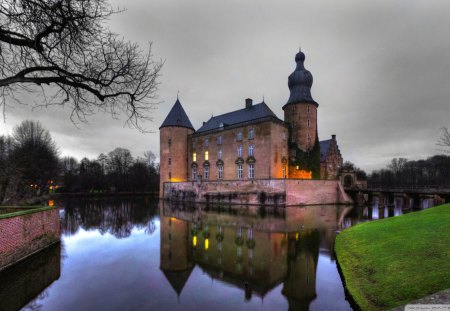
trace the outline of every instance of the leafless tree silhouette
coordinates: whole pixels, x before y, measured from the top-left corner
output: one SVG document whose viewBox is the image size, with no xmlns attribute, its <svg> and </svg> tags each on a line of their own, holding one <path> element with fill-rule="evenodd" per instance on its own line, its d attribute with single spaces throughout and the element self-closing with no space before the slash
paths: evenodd
<svg viewBox="0 0 450 311">
<path fill-rule="evenodd" d="M 104 0 L 0 0 L 0 103 L 3 107 L 3 113 L 9 100 L 20 102 L 17 95 L 23 91 L 43 93 L 43 105 L 68 105 L 72 108 L 71 121 L 85 121 L 87 116 L 101 110 L 116 116 L 119 110 L 126 113 L 128 125 L 142 130 L 141 123 L 142 119 L 151 119 L 149 111 L 158 103 L 157 96 L 158 79 L 163 63 L 162 61 L 154 61 L 151 52 L 151 42 L 147 52 L 141 50 L 137 44 L 126 41 L 105 27 L 106 20 L 122 10 L 115 10 Z"/>
</svg>

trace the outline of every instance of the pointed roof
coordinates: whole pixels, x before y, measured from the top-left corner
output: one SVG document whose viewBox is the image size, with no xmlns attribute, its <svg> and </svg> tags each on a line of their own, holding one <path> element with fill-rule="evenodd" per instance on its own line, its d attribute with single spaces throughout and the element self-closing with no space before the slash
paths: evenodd
<svg viewBox="0 0 450 311">
<path fill-rule="evenodd" d="M 178 98 L 177 99 L 177 100 L 159 129 L 163 128 L 164 127 L 168 127 L 173 126 L 190 128 L 190 129 L 194 130 L 194 129 L 189 119 Z"/>
<path fill-rule="evenodd" d="M 266 118 L 272 118 L 278 121 L 280 121 L 273 111 L 268 107 L 264 101 L 258 104 L 250 106 L 251 107 L 238 110 L 224 114 L 218 116 L 212 117 L 200 127 L 197 131 L 197 133 L 215 129 L 219 128 L 223 126 L 227 126 L 234 125 L 240 123 L 252 121 L 259 119 Z"/>
<path fill-rule="evenodd" d="M 193 269 L 193 266 L 188 269 L 183 271 L 169 271 L 163 270 L 163 273 L 170 284 L 179 297 L 187 281 L 188 280 Z"/>
<path fill-rule="evenodd" d="M 326 160 L 326 157 L 331 150 L 329 149 L 331 148 L 335 148 L 337 153 L 341 156 L 340 151 L 336 141 L 335 135 L 332 135 L 332 139 L 324 140 L 319 142 L 320 146 L 320 161 L 322 162 Z"/>
</svg>

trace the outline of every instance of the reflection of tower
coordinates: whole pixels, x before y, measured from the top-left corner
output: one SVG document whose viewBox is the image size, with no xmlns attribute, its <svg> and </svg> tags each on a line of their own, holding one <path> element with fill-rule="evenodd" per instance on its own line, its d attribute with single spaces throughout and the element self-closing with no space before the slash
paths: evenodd
<svg viewBox="0 0 450 311">
<path fill-rule="evenodd" d="M 309 310 L 309 305 L 316 296 L 316 272 L 319 252 L 320 234 L 316 231 L 289 234 L 288 241 L 288 274 L 283 286 L 282 294 L 287 297 L 289 305 L 289 310 Z"/>
<path fill-rule="evenodd" d="M 180 295 L 184 286 L 187 281 L 194 266 L 188 255 L 189 253 L 189 231 L 187 222 L 171 217 L 164 217 L 161 212 L 160 229 L 160 268 L 163 272 L 169 282 L 178 295 Z"/>
<path fill-rule="evenodd" d="M 163 197 L 163 183 L 169 181 L 186 181 L 188 172 L 187 156 L 188 152 L 188 135 L 193 133 L 194 129 L 179 100 L 177 100 L 164 121 L 160 127 L 160 198 Z"/>
</svg>

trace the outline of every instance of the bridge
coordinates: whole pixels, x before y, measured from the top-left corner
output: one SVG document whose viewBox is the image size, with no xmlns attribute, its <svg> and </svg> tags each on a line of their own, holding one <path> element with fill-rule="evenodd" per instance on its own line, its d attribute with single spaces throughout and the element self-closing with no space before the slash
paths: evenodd
<svg viewBox="0 0 450 311">
<path fill-rule="evenodd" d="M 446 202 L 450 202 L 450 187 L 446 187 L 441 185 L 397 185 L 395 186 L 379 184 L 370 185 L 366 188 L 355 185 L 344 187 L 345 191 L 359 204 L 363 204 L 367 203 L 372 204 L 374 200 L 379 202 L 382 205 L 394 205 L 396 198 L 402 198 L 405 203 L 404 206 L 408 207 L 421 206 L 423 199 L 433 199 L 436 204 L 442 204 Z"/>
</svg>

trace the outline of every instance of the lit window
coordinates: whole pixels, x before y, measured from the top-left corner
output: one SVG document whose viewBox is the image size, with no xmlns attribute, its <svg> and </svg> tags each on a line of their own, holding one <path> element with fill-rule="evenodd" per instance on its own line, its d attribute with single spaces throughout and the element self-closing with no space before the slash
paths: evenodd
<svg viewBox="0 0 450 311">
<path fill-rule="evenodd" d="M 192 161 L 195 162 L 196 162 L 196 155 L 195 151 L 192 155 Z"/>
<path fill-rule="evenodd" d="M 205 161 L 208 161 L 209 159 L 209 152 L 207 151 L 205 151 L 204 155 Z"/>
<path fill-rule="evenodd" d="M 237 135 L 237 139 L 236 137 L 237 141 L 241 141 L 242 139 L 242 132 L 238 132 Z"/>
<path fill-rule="evenodd" d="M 218 168 L 218 178 L 219 180 L 223 179 L 223 165 L 219 165 Z"/>
<path fill-rule="evenodd" d="M 254 177 L 254 164 L 248 164 L 248 177 L 249 179 L 253 179 Z"/>
<path fill-rule="evenodd" d="M 204 169 L 204 179 L 207 180 L 209 179 L 209 166 L 205 166 Z"/>
<path fill-rule="evenodd" d="M 222 144 L 222 137 L 220 134 L 217 139 L 217 144 L 220 145 Z"/>
<path fill-rule="evenodd" d="M 252 145 L 249 145 L 249 151 L 248 149 L 249 156 L 254 156 L 254 145 L 250 144 Z"/>
<path fill-rule="evenodd" d="M 207 147 L 209 146 L 209 142 L 207 137 L 204 142 L 204 146 Z"/>
<path fill-rule="evenodd" d="M 238 157 L 242 157 L 242 145 L 239 145 L 238 147 L 237 154 L 238 152 Z"/>
<path fill-rule="evenodd" d="M 196 180 L 197 176 L 197 169 L 196 168 L 192 168 L 192 180 Z"/>
<path fill-rule="evenodd" d="M 222 150 L 219 146 L 218 151 L 218 159 L 222 159 Z"/>
<path fill-rule="evenodd" d="M 168 161 L 168 165 L 171 165 L 171 158 L 169 158 Z"/>
<path fill-rule="evenodd" d="M 286 178 L 286 167 L 284 164 L 282 167 L 282 178 Z"/>
<path fill-rule="evenodd" d="M 248 135 L 248 139 L 253 139 L 254 137 L 254 129 L 249 129 Z"/>
<path fill-rule="evenodd" d="M 242 179 L 243 177 L 243 166 L 242 164 L 238 164 L 237 167 L 237 179 Z"/>
</svg>

